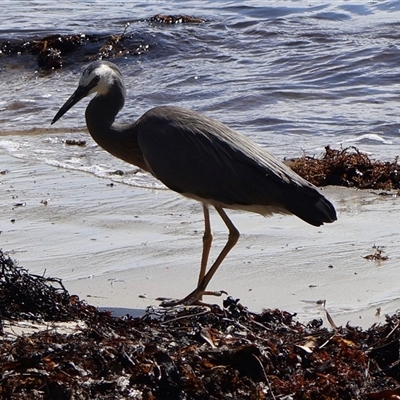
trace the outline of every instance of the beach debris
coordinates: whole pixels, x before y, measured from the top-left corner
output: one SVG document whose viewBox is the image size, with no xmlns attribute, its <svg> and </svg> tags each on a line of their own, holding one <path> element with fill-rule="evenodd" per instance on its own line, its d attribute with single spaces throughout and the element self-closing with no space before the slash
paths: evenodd
<svg viewBox="0 0 400 400">
<path fill-rule="evenodd" d="M 68 35 L 62 35 L 58 34 L 54 35 L 48 36 L 40 40 L 33 40 L 31 50 L 32 54 L 38 54 L 38 66 L 43 69 L 57 69 L 62 68 L 63 64 L 62 56 L 75 51 L 83 45 L 87 39 L 86 35 L 82 34 Z M 29 42 L 25 42 L 25 47 L 27 50 Z"/>
<path fill-rule="evenodd" d="M 64 143 L 67 145 L 72 146 L 78 146 L 82 147 L 86 146 L 86 140 L 66 139 Z"/>
<path fill-rule="evenodd" d="M 34 320 L 61 321 L 72 320 L 81 315 L 82 309 L 75 296 L 70 296 L 60 279 L 31 274 L 25 269 L 19 266 L 6 254 L 0 250 L 0 320 L 7 319 L 21 319 Z"/>
<path fill-rule="evenodd" d="M 379 262 L 380 261 L 385 261 L 389 259 L 389 258 L 385 253 L 383 249 L 383 247 L 374 245 L 373 248 L 376 251 L 372 254 L 370 254 L 362 257 L 368 260 Z"/>
<path fill-rule="evenodd" d="M 374 325 L 366 330 L 353 326 L 338 327 L 331 322 L 334 330 L 323 327 L 322 320 L 316 319 L 304 324 L 297 321 L 294 314 L 276 309 L 255 313 L 251 312 L 236 299 L 229 297 L 224 300 L 223 307 L 177 307 L 170 309 L 148 308 L 142 318 L 114 317 L 108 312 L 100 310 L 69 294 L 60 279 L 30 274 L 0 250 L 0 334 L 1 398 L 38 399 L 106 399 L 124 398 L 147 399 L 289 399 L 300 400 L 323 399 L 389 399 L 396 395 L 400 386 L 400 313 L 387 317 L 384 325 Z M 60 328 L 45 329 L 19 335 L 7 331 L 7 321 L 20 319 L 34 321 L 77 321 L 75 330 L 65 332 Z"/>
<path fill-rule="evenodd" d="M 44 69 L 58 69 L 62 67 L 61 50 L 54 48 L 49 46 L 47 40 L 42 41 L 42 47 L 39 53 L 38 58 L 38 66 Z"/>
<path fill-rule="evenodd" d="M 13 207 L 25 207 L 26 205 L 26 203 L 24 202 L 17 202 L 19 203 L 15 203 L 14 202 Z"/>
<path fill-rule="evenodd" d="M 140 55 L 149 50 L 150 46 L 145 44 L 139 44 L 135 47 L 128 48 L 122 43 L 131 37 L 125 33 L 130 25 L 130 23 L 127 23 L 122 34 L 115 34 L 111 35 L 107 38 L 105 42 L 95 55 L 94 55 L 89 58 L 93 60 L 98 59 L 104 59 L 113 58 L 121 56 L 125 56 L 129 54 L 134 55 Z"/>
<path fill-rule="evenodd" d="M 378 392 L 372 393 L 367 394 L 366 397 L 367 399 L 386 400 L 400 400 L 400 388 L 395 388 L 397 389 L 393 389 L 383 390 Z"/>
<path fill-rule="evenodd" d="M 184 15 L 171 15 L 157 14 L 147 20 L 152 23 L 169 24 L 173 24 L 190 23 L 195 24 L 204 23 L 205 21 L 204 19 L 196 17 Z"/>
<path fill-rule="evenodd" d="M 344 149 L 333 149 L 326 145 L 324 154 L 319 158 L 307 156 L 303 156 L 299 158 L 285 160 L 286 164 L 290 166 L 295 172 L 317 186 L 338 185 L 336 186 L 354 187 L 362 189 L 380 189 L 385 190 L 400 189 L 400 180 L 398 156 L 391 162 L 385 162 L 370 159 L 368 155 L 360 151 L 355 147 L 352 146 Z"/>
<path fill-rule="evenodd" d="M 123 175 L 127 174 L 122 170 L 115 170 L 110 172 L 109 171 L 109 175 L 125 176 Z"/>
</svg>

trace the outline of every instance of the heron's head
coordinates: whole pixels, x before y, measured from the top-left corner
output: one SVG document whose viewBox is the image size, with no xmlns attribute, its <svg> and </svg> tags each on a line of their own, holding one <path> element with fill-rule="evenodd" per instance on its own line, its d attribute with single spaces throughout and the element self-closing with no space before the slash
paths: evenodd
<svg viewBox="0 0 400 400">
<path fill-rule="evenodd" d="M 78 88 L 76 90 L 60 109 L 50 124 L 54 124 L 59 119 L 71 108 L 82 99 L 89 95 L 96 93 L 99 95 L 105 95 L 110 92 L 112 87 L 117 86 L 119 90 L 125 98 L 125 89 L 123 83 L 122 76 L 116 65 L 106 61 L 95 61 L 87 66 L 83 72 L 79 82 Z"/>
</svg>

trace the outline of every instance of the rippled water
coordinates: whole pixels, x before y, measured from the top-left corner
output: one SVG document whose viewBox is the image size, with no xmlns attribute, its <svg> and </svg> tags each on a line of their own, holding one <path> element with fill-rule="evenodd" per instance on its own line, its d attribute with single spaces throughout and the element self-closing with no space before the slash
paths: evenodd
<svg viewBox="0 0 400 400">
<path fill-rule="evenodd" d="M 124 74 L 128 91 L 126 106 L 119 117 L 121 121 L 132 121 L 154 105 L 174 104 L 200 111 L 220 120 L 262 144 L 279 158 L 300 156 L 304 150 L 308 154 L 320 154 L 325 146 L 354 145 L 378 158 L 389 159 L 400 154 L 399 138 L 400 116 L 398 106 L 400 75 L 400 52 L 398 47 L 400 34 L 400 3 L 396 1 L 361 2 L 339 1 L 326 2 L 280 1 L 250 1 L 243 3 L 232 1 L 149 1 L 141 3 L 130 1 L 72 1 L 65 5 L 50 1 L 2 1 L 2 12 L 0 16 L 0 43 L 12 39 L 32 40 L 54 33 L 76 33 L 109 35 L 121 33 L 129 22 L 128 33 L 130 44 L 148 46 L 148 52 L 114 59 Z M 85 170 L 101 176 L 118 169 L 128 172 L 136 169 L 109 156 L 95 145 L 84 130 L 84 101 L 71 110 L 50 130 L 50 122 L 58 109 L 75 89 L 82 69 L 87 62 L 83 48 L 82 58 L 66 58 L 63 69 L 51 72 L 39 71 L 34 55 L 0 56 L 1 91 L 0 102 L 0 147 L 18 157 L 38 159 L 65 168 Z M 184 14 L 206 19 L 204 23 L 167 25 L 149 23 L 147 19 L 158 13 L 175 15 Z M 149 177 L 136 174 L 114 179 L 124 179 L 135 185 L 156 185 Z M 64 145 L 65 138 L 86 139 L 89 145 L 83 149 Z"/>
</svg>

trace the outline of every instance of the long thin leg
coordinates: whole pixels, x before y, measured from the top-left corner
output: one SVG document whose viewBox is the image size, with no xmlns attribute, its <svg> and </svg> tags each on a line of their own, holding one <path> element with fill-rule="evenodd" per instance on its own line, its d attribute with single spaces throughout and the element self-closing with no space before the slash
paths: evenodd
<svg viewBox="0 0 400 400">
<path fill-rule="evenodd" d="M 230 251 L 236 244 L 239 238 L 240 234 L 229 218 L 221 206 L 215 206 L 215 208 L 226 225 L 229 231 L 228 240 L 223 249 L 212 266 L 199 284 L 196 290 L 204 294 L 205 289 L 220 265 Z"/>
<path fill-rule="evenodd" d="M 173 306 L 181 304 L 190 305 L 202 303 L 201 302 L 202 297 L 210 281 L 220 265 L 230 251 L 238 241 L 240 234 L 221 206 L 214 206 L 217 211 L 229 230 L 228 240 L 221 252 L 207 273 L 203 276 L 196 289 L 182 300 L 172 301 L 164 301 L 160 306 Z M 203 255 L 200 276 L 202 275 L 203 269 L 203 259 L 206 252 L 203 247 Z M 206 255 L 208 259 L 209 248 Z M 209 222 L 209 214 L 208 216 L 208 224 Z M 205 213 L 205 219 L 206 217 L 206 211 Z"/>
<path fill-rule="evenodd" d="M 201 263 L 201 267 L 198 282 L 199 286 L 205 275 L 207 264 L 211 247 L 213 237 L 211 231 L 210 219 L 209 210 L 207 205 L 203 203 L 203 208 L 205 227 L 203 238 L 203 249 Z"/>
</svg>

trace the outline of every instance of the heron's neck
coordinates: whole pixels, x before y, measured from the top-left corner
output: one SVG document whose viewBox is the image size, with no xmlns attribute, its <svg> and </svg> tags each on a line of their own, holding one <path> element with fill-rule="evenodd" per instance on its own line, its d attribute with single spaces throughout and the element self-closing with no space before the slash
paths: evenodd
<svg viewBox="0 0 400 400">
<path fill-rule="evenodd" d="M 97 142 L 97 139 L 102 140 L 104 135 L 106 136 L 118 113 L 122 108 L 124 104 L 124 99 L 123 95 L 113 88 L 111 88 L 110 92 L 104 95 L 96 95 L 90 102 L 86 110 L 86 114 L 85 114 L 87 126 L 90 133 Z"/>
<path fill-rule="evenodd" d="M 138 144 L 136 124 L 124 126 L 119 126 L 113 125 L 116 117 L 118 113 L 122 108 L 124 104 L 124 96 L 117 90 L 115 94 L 111 91 L 105 95 L 95 96 L 90 102 L 86 110 L 86 121 L 89 132 L 98 145 L 116 157 L 141 168 L 147 170 L 142 153 Z"/>
</svg>

